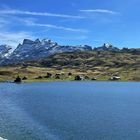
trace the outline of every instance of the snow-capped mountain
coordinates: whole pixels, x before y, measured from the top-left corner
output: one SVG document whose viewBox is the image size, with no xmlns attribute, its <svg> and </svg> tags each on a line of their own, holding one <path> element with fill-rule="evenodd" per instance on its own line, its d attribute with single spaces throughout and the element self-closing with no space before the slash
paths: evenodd
<svg viewBox="0 0 140 140">
<path fill-rule="evenodd" d="M 11 51 L 12 47 L 7 45 L 0 45 L 0 58 L 7 57 L 9 56 Z"/>
<path fill-rule="evenodd" d="M 83 45 L 75 46 L 64 46 L 57 44 L 59 43 L 53 42 L 53 41 L 49 39 L 45 39 L 41 40 L 37 39 L 34 41 L 28 39 L 24 39 L 22 44 L 19 44 L 15 50 L 13 51 L 11 51 L 12 49 L 13 48 L 7 45 L 1 45 L 0 48 L 0 65 L 10 64 L 14 64 L 22 62 L 31 61 L 37 61 L 41 59 L 45 58 L 51 55 L 58 53 L 68 52 L 83 51 L 116 51 L 120 51 L 120 49 L 110 44 L 104 44 L 100 47 L 99 47 L 92 49 L 92 47 L 87 45 L 81 46 Z"/>
<path fill-rule="evenodd" d="M 119 48 L 112 46 L 114 45 L 108 44 L 104 44 L 100 47 L 94 48 L 94 50 L 99 51 L 119 51 Z"/>
<path fill-rule="evenodd" d="M 49 56 L 58 53 L 68 52 L 81 51 L 88 51 L 92 50 L 92 47 L 86 45 L 82 46 L 63 46 L 59 45 L 55 42 L 49 39 L 44 39 L 40 41 L 41 40 L 37 39 L 34 41 L 28 39 L 24 39 L 22 44 L 19 44 L 15 50 L 13 51 L 9 57 L 5 57 L 5 60 L 3 62 L 4 64 L 17 63 L 27 61 L 38 60 Z"/>
<path fill-rule="evenodd" d="M 7 58 L 9 57 L 12 51 L 12 47 L 7 45 L 0 45 L 0 64 Z"/>
</svg>

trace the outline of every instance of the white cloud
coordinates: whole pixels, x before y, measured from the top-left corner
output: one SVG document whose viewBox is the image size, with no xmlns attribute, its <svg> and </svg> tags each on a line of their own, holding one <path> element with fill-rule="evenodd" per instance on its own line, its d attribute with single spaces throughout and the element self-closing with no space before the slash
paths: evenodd
<svg viewBox="0 0 140 140">
<path fill-rule="evenodd" d="M 120 14 L 118 12 L 105 9 L 86 9 L 84 10 L 80 10 L 80 12 L 89 13 L 99 13 L 110 14 L 115 15 L 116 14 Z"/>
<path fill-rule="evenodd" d="M 67 31 L 76 32 L 87 33 L 88 31 L 84 29 L 72 28 L 60 26 L 55 25 L 51 24 L 45 24 L 37 23 L 31 20 L 24 20 L 25 23 L 29 26 L 34 26 L 43 27 L 55 29 L 63 30 Z"/>
<path fill-rule="evenodd" d="M 6 32 L 0 32 L 0 44 L 8 44 L 14 47 L 14 48 L 20 43 L 22 43 L 23 39 L 26 38 L 34 39 L 34 38 L 31 33 L 27 32 L 8 32 L 4 31 Z"/>
<path fill-rule="evenodd" d="M 15 15 L 25 15 L 40 16 L 48 16 L 53 17 L 68 18 L 81 19 L 85 18 L 81 16 L 67 15 L 63 14 L 59 14 L 44 12 L 40 12 L 28 11 L 13 9 L 2 9 L 4 10 L 0 10 L 0 14 L 4 14 Z"/>
</svg>

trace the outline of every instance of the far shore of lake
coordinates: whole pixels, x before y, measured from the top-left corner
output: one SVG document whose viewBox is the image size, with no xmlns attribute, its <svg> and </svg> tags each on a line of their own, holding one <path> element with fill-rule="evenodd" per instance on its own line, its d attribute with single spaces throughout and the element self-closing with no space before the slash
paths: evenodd
<svg viewBox="0 0 140 140">
<path fill-rule="evenodd" d="M 94 82 L 92 83 L 97 82 L 119 82 L 117 83 L 122 82 L 132 82 L 132 83 L 136 82 L 140 82 L 140 81 L 133 81 L 125 80 L 127 81 L 119 80 L 114 81 L 116 80 L 113 81 L 109 80 L 94 80 L 96 81 L 90 80 L 83 80 L 79 81 L 73 80 L 38 80 L 30 79 L 32 80 L 28 80 L 20 82 L 18 83 L 38 83 L 36 82 L 42 83 L 47 82 L 45 83 L 50 82 Z M 1 80 L 0 83 L 16 83 L 16 82 L 8 80 L 5 81 Z"/>
</svg>

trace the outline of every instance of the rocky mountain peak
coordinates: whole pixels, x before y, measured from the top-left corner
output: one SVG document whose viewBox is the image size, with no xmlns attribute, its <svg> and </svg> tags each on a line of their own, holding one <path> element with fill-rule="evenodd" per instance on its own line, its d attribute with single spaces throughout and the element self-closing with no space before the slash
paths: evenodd
<svg viewBox="0 0 140 140">
<path fill-rule="evenodd" d="M 35 42 L 29 39 L 24 39 L 22 45 L 27 44 L 33 44 Z"/>
<path fill-rule="evenodd" d="M 39 39 L 37 39 L 33 42 L 38 44 L 41 43 Z"/>
<path fill-rule="evenodd" d="M 120 49 L 116 47 L 115 48 L 112 44 L 106 43 L 105 43 L 100 47 L 94 48 L 94 50 L 99 51 L 119 51 Z"/>
<path fill-rule="evenodd" d="M 113 46 L 111 44 L 105 43 L 104 42 L 103 47 L 108 48 L 112 48 Z"/>
</svg>

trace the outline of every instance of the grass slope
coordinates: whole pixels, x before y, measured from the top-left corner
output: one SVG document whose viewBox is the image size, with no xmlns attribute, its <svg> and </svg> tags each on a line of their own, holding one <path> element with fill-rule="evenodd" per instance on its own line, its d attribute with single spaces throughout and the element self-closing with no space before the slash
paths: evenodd
<svg viewBox="0 0 140 140">
<path fill-rule="evenodd" d="M 89 77 L 88 81 L 89 80 L 93 78 L 97 78 L 97 80 L 108 80 L 111 76 L 116 75 L 121 77 L 121 81 L 140 81 L 140 55 L 139 53 L 127 52 L 104 52 L 91 51 L 87 52 L 81 52 L 67 53 L 57 54 L 49 57 L 45 59 L 34 62 L 27 62 L 28 67 L 24 67 L 21 65 L 9 66 L 0 68 L 0 81 L 11 80 L 15 79 L 16 76 L 19 75 L 22 77 L 26 76 L 29 79 L 25 80 L 28 82 L 37 81 L 57 81 L 70 80 L 74 80 L 74 77 L 77 75 L 85 76 Z M 52 78 L 44 78 L 48 72 L 52 74 Z M 60 79 L 55 78 L 55 74 L 60 74 Z M 35 79 L 39 76 L 43 77 L 39 79 Z M 73 73 L 69 77 L 68 73 Z"/>
</svg>

